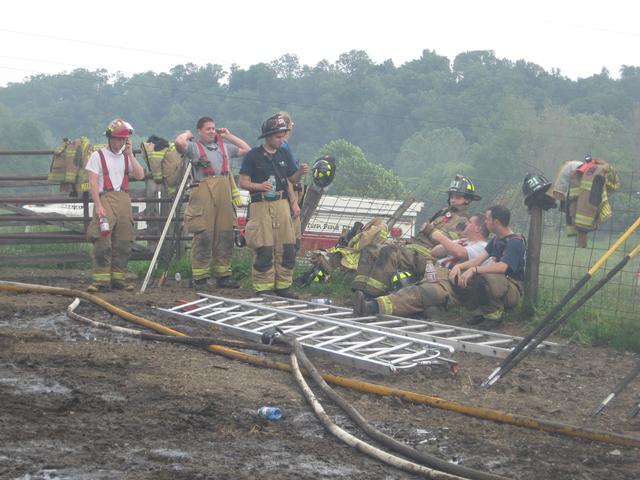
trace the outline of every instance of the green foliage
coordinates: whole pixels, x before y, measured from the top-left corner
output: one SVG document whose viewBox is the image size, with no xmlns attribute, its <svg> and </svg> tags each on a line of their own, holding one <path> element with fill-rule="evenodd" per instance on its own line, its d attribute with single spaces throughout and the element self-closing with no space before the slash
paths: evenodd
<svg viewBox="0 0 640 480">
<path fill-rule="evenodd" d="M 320 149 L 320 155 L 331 155 L 336 158 L 337 166 L 336 177 L 331 187 L 331 195 L 360 196 L 372 198 L 401 199 L 406 195 L 406 190 L 400 180 L 391 172 L 378 165 L 373 164 L 367 161 L 361 149 L 345 140 L 341 139 L 332 141 Z"/>
</svg>

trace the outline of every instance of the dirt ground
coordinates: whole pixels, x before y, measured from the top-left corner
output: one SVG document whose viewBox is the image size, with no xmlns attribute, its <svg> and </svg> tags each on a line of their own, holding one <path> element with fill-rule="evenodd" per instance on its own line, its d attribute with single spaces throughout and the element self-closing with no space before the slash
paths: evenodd
<svg viewBox="0 0 640 480">
<path fill-rule="evenodd" d="M 0 479 L 8 479 L 328 479 L 411 479 L 417 477 L 381 464 L 348 447 L 324 430 L 304 399 L 290 373 L 253 366 L 198 348 L 163 342 L 146 341 L 85 325 L 67 318 L 65 311 L 73 298 L 52 295 L 0 292 Z M 319 360 L 317 364 L 323 371 L 478 406 L 640 438 L 640 416 L 630 420 L 629 413 L 640 398 L 640 378 L 633 382 L 597 419 L 589 414 L 634 365 L 634 356 L 608 349 L 569 345 L 561 355 L 532 355 L 489 391 L 477 385 L 498 365 L 498 360 L 467 353 L 454 354 L 462 369 L 455 375 L 445 366 L 424 367 L 412 373 L 388 378 Z M 367 419 L 384 432 L 418 449 L 463 465 L 515 479 L 631 479 L 640 476 L 640 448 L 597 442 L 484 420 L 391 397 L 378 396 L 337 388 Z M 107 293 L 102 298 L 133 313 L 191 334 L 208 335 L 204 326 L 174 322 L 154 309 L 197 298 L 187 287 L 171 285 L 139 295 L 132 293 Z M 3 270 L 0 279 L 79 289 L 88 283 L 88 271 Z M 111 315 L 95 305 L 83 300 L 77 312 L 114 325 L 142 328 Z M 335 405 L 320 396 L 327 411 L 338 424 L 358 437 L 367 439 Z M 256 413 L 262 405 L 281 406 L 285 416 L 279 421 L 262 420 Z M 512 334 L 527 334 L 523 324 L 509 323 L 497 331 Z M 234 296 L 250 296 L 249 291 L 235 291 Z M 286 363 L 288 357 L 267 354 Z"/>
</svg>

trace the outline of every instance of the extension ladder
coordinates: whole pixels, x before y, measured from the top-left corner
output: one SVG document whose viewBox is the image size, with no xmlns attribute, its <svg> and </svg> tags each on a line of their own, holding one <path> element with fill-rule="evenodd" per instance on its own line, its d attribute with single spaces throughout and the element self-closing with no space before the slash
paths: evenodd
<svg viewBox="0 0 640 480">
<path fill-rule="evenodd" d="M 217 329 L 258 342 L 277 327 L 284 333 L 295 336 L 304 348 L 346 365 L 386 374 L 390 374 L 413 369 L 418 366 L 447 363 L 457 366 L 455 362 L 448 357 L 454 352 L 454 348 L 434 341 L 394 332 L 390 329 L 382 329 L 338 318 L 344 313 L 337 310 L 326 314 L 308 313 L 305 308 L 290 303 L 284 308 L 268 304 L 261 298 L 245 300 L 233 299 L 198 293 L 199 299 L 170 308 L 159 309 L 171 315 L 215 325 Z"/>
<path fill-rule="evenodd" d="M 247 300 L 254 303 L 270 306 L 285 310 L 295 311 L 311 315 L 317 315 L 349 321 L 382 331 L 389 331 L 395 334 L 431 341 L 451 346 L 457 351 L 473 352 L 481 355 L 499 358 L 506 358 L 510 352 L 523 338 L 513 336 L 451 325 L 435 322 L 381 314 L 374 316 L 357 317 L 351 308 L 341 307 L 298 300 L 292 300 L 274 296 L 264 296 Z M 551 342 L 542 342 L 538 346 L 536 351 L 557 354 L 561 352 L 562 345 Z"/>
</svg>

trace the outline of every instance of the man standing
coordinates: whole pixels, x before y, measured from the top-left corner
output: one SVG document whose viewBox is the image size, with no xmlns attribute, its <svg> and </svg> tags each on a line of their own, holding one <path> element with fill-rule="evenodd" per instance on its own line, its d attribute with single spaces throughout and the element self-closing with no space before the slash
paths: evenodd
<svg viewBox="0 0 640 480">
<path fill-rule="evenodd" d="M 138 180 L 144 179 L 144 170 L 133 153 L 130 137 L 133 133 L 132 125 L 120 119 L 115 119 L 108 126 L 105 132 L 108 142 L 107 146 L 93 153 L 89 159 L 86 168 L 88 173 L 89 187 L 94 205 L 93 218 L 87 230 L 87 239 L 93 243 L 93 263 L 92 284 L 86 289 L 90 292 L 108 291 L 112 288 L 116 289 L 133 290 L 134 286 L 125 283 L 126 268 L 135 236 L 131 199 L 128 193 L 129 174 Z"/>
<path fill-rule="evenodd" d="M 475 192 L 474 184 L 466 177 L 461 175 L 456 175 L 448 190 L 448 207 L 437 212 L 427 223 L 423 224 L 420 232 L 405 242 L 397 242 L 381 245 L 377 244 L 368 246 L 361 251 L 358 263 L 356 276 L 352 285 L 352 290 L 359 290 L 372 297 L 383 295 L 391 291 L 391 280 L 394 273 L 402 271 L 409 272 L 418 279 L 422 278 L 427 262 L 434 260 L 431 250 L 437 243 L 431 237 L 431 232 L 437 229 L 451 239 L 458 239 L 467 221 L 466 213 L 471 202 L 482 199 Z"/>
<path fill-rule="evenodd" d="M 474 258 L 483 253 L 487 243 L 487 237 L 489 233 L 485 224 L 485 215 L 477 214 L 470 217 L 460 239 L 452 240 L 440 230 L 431 231 L 431 238 L 440 243 L 431 250 L 433 257 L 442 257 L 438 261 L 438 278 L 436 282 L 430 283 L 424 280 L 415 285 L 407 286 L 391 294 L 378 297 L 374 300 L 367 301 L 364 293 L 360 291 L 356 292 L 355 309 L 356 313 L 360 315 L 371 315 L 380 312 L 391 315 L 411 315 L 423 313 L 429 306 L 446 304 L 448 296 L 454 295 L 454 287 L 447 278 L 450 269 L 457 263 Z"/>
<path fill-rule="evenodd" d="M 198 140 L 187 130 L 175 139 L 176 148 L 191 162 L 194 186 L 185 213 L 185 223 L 188 232 L 193 234 L 191 254 L 193 284 L 197 288 L 206 286 L 212 270 L 217 279 L 216 286 L 220 288 L 239 288 L 238 284 L 232 277 L 231 263 L 234 241 L 233 229 L 236 218 L 234 205 L 241 205 L 241 199 L 230 170 L 229 159 L 243 157 L 250 149 L 249 145 L 225 128 L 216 129 L 214 120 L 209 117 L 201 117 L 197 123 Z"/>
<path fill-rule="evenodd" d="M 240 187 L 249 191 L 251 195 L 250 217 L 245 229 L 246 242 L 253 252 L 252 276 L 253 286 L 257 294 L 274 294 L 290 298 L 298 298 L 291 289 L 293 269 L 295 265 L 295 237 L 292 219 L 300 215 L 300 209 L 295 199 L 292 185 L 297 169 L 289 151 L 281 148 L 283 142 L 289 129 L 282 116 L 275 115 L 263 122 L 260 139 L 265 139 L 260 146 L 254 148 L 245 156 L 240 171 Z"/>
</svg>

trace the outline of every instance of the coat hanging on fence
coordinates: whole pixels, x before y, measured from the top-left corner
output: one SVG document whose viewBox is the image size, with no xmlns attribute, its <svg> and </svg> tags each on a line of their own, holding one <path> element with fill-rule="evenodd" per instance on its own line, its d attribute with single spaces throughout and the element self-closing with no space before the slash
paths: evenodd
<svg viewBox="0 0 640 480">
<path fill-rule="evenodd" d="M 47 180 L 51 183 L 60 184 L 60 192 L 68 192 L 72 196 L 77 196 L 78 193 L 89 191 L 88 179 L 88 175 L 84 167 L 93 151 L 102 147 L 102 145 L 92 145 L 87 137 L 82 137 L 72 140 L 65 138 L 62 143 L 55 148 Z"/>
<path fill-rule="evenodd" d="M 564 163 L 557 175 L 551 193 L 554 197 L 561 200 L 561 208 L 565 214 L 568 236 L 577 235 L 577 246 L 583 248 L 587 246 L 586 239 L 586 234 L 594 230 L 611 217 L 612 212 L 608 196 L 620 187 L 620 181 L 617 173 L 613 167 L 603 160 L 587 156 L 584 162 L 572 160 Z"/>
<path fill-rule="evenodd" d="M 177 185 L 182 177 L 181 173 L 183 165 L 182 157 L 176 148 L 174 143 L 170 143 L 163 138 L 152 135 L 147 141 L 141 144 L 141 151 L 151 172 L 153 179 L 160 189 L 164 187 L 170 196 L 176 193 Z"/>
</svg>

